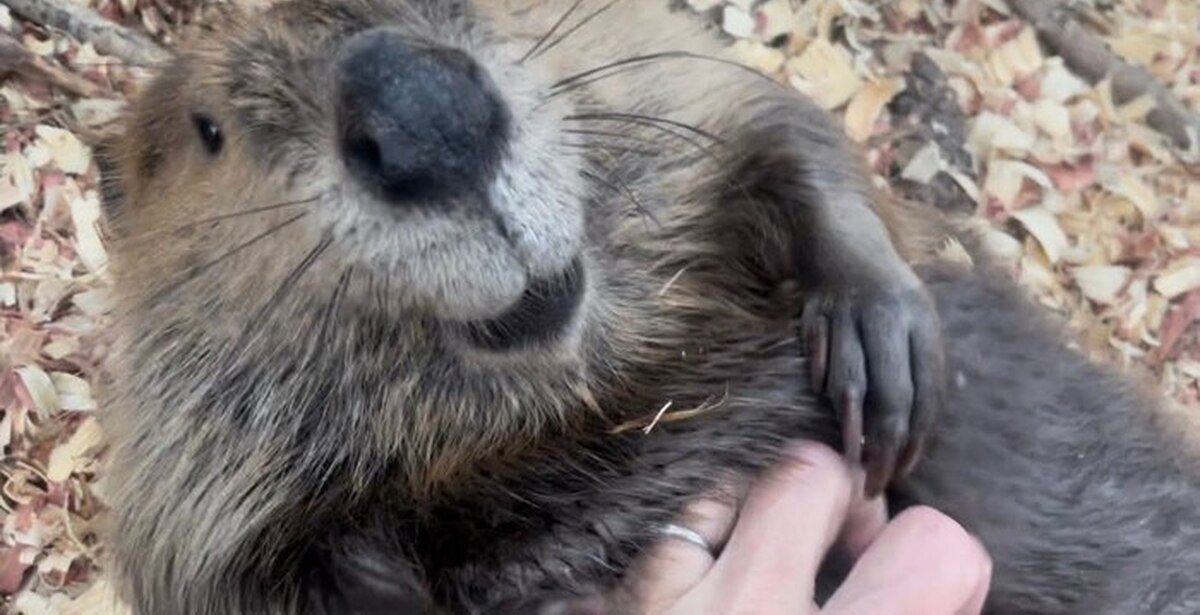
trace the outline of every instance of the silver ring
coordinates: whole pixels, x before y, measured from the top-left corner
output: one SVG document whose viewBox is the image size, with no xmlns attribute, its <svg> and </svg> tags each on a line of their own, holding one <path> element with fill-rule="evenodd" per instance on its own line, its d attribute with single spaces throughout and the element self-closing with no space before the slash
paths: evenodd
<svg viewBox="0 0 1200 615">
<path fill-rule="evenodd" d="M 665 523 L 659 529 L 659 533 L 664 536 L 671 538 L 679 539 L 700 547 L 711 555 L 715 553 L 714 549 L 702 535 L 692 529 L 672 523 Z"/>
</svg>

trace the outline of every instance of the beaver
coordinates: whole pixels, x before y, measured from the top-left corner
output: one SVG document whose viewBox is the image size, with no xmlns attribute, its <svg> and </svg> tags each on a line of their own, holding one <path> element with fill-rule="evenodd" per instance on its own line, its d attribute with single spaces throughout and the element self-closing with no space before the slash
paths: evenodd
<svg viewBox="0 0 1200 615">
<path fill-rule="evenodd" d="M 991 267 L 968 233 L 928 209 L 882 198 L 835 122 L 803 97 L 729 61 L 705 28 L 662 3 L 627 0 L 295 0 L 231 17 L 190 41 L 141 93 L 108 155 L 113 171 L 107 207 L 119 329 L 108 399 L 111 570 L 121 594 L 138 613 L 307 613 L 518 612 L 581 607 L 628 613 L 622 577 L 680 508 L 728 476 L 753 475 L 773 463 L 790 440 L 803 436 L 829 443 L 866 466 L 868 494 L 886 489 L 893 509 L 917 502 L 941 508 L 983 539 L 996 561 L 988 612 L 1190 612 L 1199 606 L 1200 483 L 1184 442 L 1161 423 L 1156 396 L 1070 349 L 1062 330 Z M 974 254 L 975 267 L 940 261 L 938 245 L 955 236 Z"/>
</svg>

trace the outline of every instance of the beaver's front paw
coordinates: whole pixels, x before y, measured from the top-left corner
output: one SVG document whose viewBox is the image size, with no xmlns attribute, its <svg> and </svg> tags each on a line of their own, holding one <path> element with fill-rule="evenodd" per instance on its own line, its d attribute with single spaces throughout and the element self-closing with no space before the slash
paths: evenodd
<svg viewBox="0 0 1200 615">
<path fill-rule="evenodd" d="M 852 461 L 862 460 L 867 471 L 866 495 L 877 496 L 892 478 L 902 476 L 913 468 L 944 399 L 944 360 L 938 320 L 932 301 L 919 283 L 908 284 L 872 285 L 814 293 L 806 299 L 802 321 L 814 388 L 832 403 L 841 420 L 846 456 Z"/>
</svg>

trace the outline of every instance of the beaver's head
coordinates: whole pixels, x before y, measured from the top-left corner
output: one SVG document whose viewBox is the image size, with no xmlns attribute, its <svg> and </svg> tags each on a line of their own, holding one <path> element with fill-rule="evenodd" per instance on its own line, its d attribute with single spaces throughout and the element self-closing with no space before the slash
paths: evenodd
<svg viewBox="0 0 1200 615">
<path fill-rule="evenodd" d="M 440 323 L 472 344 L 500 349 L 550 342 L 569 334 L 585 288 L 584 217 L 586 193 L 579 150 L 568 145 L 561 122 L 570 111 L 563 97 L 552 96 L 553 74 L 529 53 L 537 38 L 499 31 L 467 1 L 364 0 L 329 2 L 308 0 L 225 25 L 183 50 L 139 98 L 121 149 L 124 198 L 114 217 L 118 266 L 151 297 L 204 312 L 213 303 L 234 299 L 248 307 L 311 278 L 333 288 L 338 277 L 315 273 L 335 270 L 376 282 L 368 300 L 376 310 Z"/>
<path fill-rule="evenodd" d="M 336 425 L 377 435 L 384 446 L 415 448 L 395 434 L 423 434 L 415 453 L 426 459 L 470 434 L 501 442 L 561 421 L 569 409 L 593 405 L 596 365 L 608 370 L 621 362 L 640 335 L 628 328 L 655 317 L 630 312 L 630 277 L 645 276 L 646 265 L 610 271 L 622 249 L 603 239 L 615 224 L 649 226 L 589 154 L 580 109 L 596 92 L 574 84 L 624 50 L 612 24 L 587 23 L 596 13 L 576 2 L 432 0 L 300 0 L 220 23 L 181 48 L 135 101 L 114 155 L 120 194 L 111 207 L 111 246 L 123 335 L 121 404 L 217 407 L 229 413 L 204 420 L 259 421 L 276 430 L 301 408 L 331 403 L 331 414 L 358 413 Z M 611 47 L 590 58 L 562 41 L 590 29 L 590 39 Z M 312 420 L 288 429 L 309 434 Z M 612 291 L 610 281 L 618 276 L 624 290 Z"/>
</svg>

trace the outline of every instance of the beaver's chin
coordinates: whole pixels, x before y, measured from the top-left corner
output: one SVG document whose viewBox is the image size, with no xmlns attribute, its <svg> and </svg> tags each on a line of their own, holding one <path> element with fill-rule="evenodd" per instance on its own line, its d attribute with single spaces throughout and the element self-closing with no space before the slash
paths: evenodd
<svg viewBox="0 0 1200 615">
<path fill-rule="evenodd" d="M 481 349 L 495 351 L 506 351 L 552 343 L 561 338 L 575 320 L 584 294 L 586 273 L 581 259 L 577 258 L 565 269 L 555 275 L 531 279 L 520 299 L 512 306 L 495 318 L 470 322 L 465 325 L 466 336 L 470 343 Z"/>
</svg>

